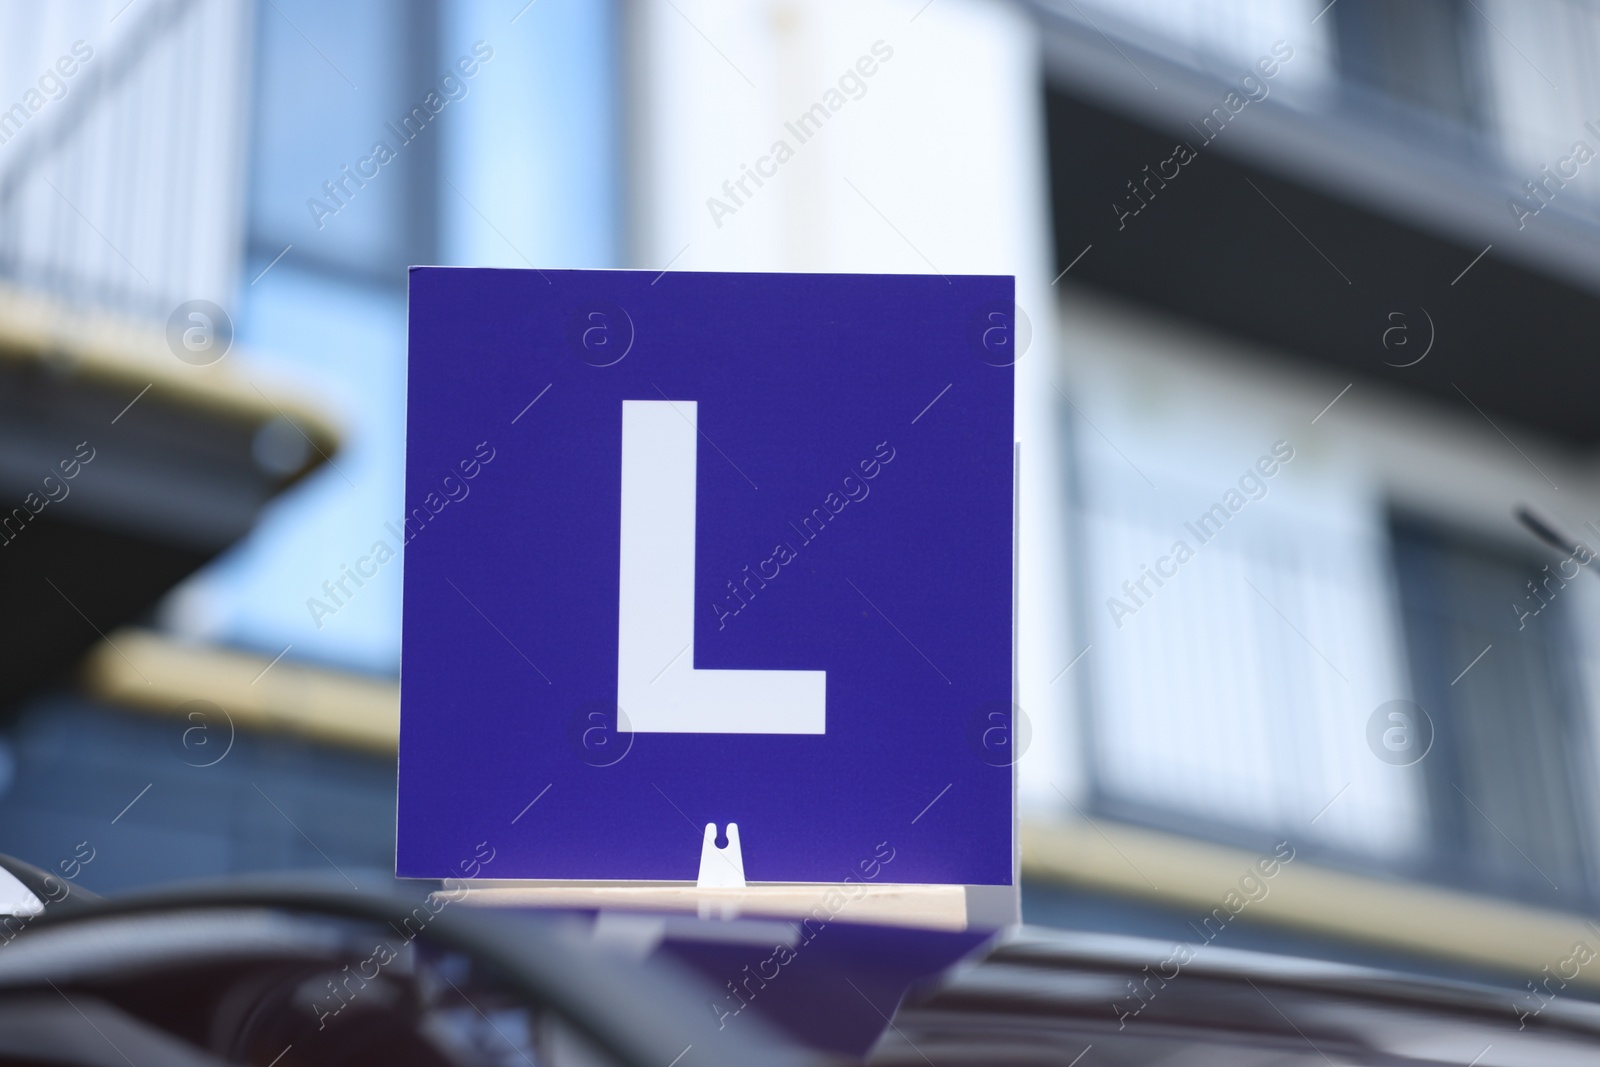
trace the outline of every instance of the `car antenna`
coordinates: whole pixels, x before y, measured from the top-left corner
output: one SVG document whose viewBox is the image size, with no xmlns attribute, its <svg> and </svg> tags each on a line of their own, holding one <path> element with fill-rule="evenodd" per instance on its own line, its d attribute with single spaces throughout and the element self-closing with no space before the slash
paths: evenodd
<svg viewBox="0 0 1600 1067">
<path fill-rule="evenodd" d="M 1519 505 L 1515 511 L 1516 519 L 1542 541 L 1570 556 L 1576 556 L 1583 546 L 1558 531 L 1552 523 L 1536 513 L 1526 505 Z"/>
</svg>

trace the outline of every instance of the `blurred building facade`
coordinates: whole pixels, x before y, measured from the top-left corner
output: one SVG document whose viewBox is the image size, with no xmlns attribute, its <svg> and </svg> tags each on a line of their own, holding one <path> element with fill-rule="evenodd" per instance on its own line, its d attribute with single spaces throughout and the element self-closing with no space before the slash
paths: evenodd
<svg viewBox="0 0 1600 1067">
<path fill-rule="evenodd" d="M 1067 449 L 1075 664 L 1062 681 L 1081 748 L 1052 771 L 1068 810 L 1040 789 L 1038 855 L 1053 852 L 1066 880 L 1156 901 L 1185 870 L 1183 842 L 1209 841 L 1211 860 L 1293 842 L 1303 883 L 1254 907 L 1308 930 L 1432 952 L 1471 964 L 1506 958 L 1483 946 L 1514 929 L 1532 943 L 1551 914 L 1592 915 L 1595 905 L 1597 592 L 1578 554 L 1544 545 L 1515 516 L 1526 508 L 1587 546 L 1595 543 L 1594 425 L 1575 395 L 1592 384 L 1585 353 L 1596 302 L 1596 186 L 1586 164 L 1600 143 L 1589 69 L 1600 18 L 1593 4 L 1339 3 L 1330 4 L 1038 3 L 1045 64 L 1061 333 L 1059 414 Z"/>
</svg>

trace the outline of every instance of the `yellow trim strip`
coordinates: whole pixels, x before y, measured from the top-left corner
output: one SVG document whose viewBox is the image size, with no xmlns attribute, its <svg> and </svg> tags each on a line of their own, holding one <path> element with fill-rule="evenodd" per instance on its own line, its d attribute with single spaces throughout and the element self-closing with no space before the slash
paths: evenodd
<svg viewBox="0 0 1600 1067">
<path fill-rule="evenodd" d="M 92 649 L 84 661 L 85 683 L 91 696 L 147 712 L 184 716 L 190 711 L 185 702 L 206 699 L 222 708 L 237 729 L 295 733 L 315 741 L 392 756 L 397 752 L 399 723 L 398 684 L 281 660 L 207 646 L 184 644 L 149 630 L 123 629 Z"/>
<path fill-rule="evenodd" d="M 1584 917 L 1416 883 L 1393 882 L 1326 868 L 1295 858 L 1266 882 L 1268 895 L 1245 906 L 1240 914 L 1308 932 L 1542 979 L 1547 965 L 1554 974 L 1579 940 L 1600 953 L 1600 936 L 1586 925 Z M 1252 853 L 1105 820 L 1056 823 L 1025 822 L 1021 828 L 1024 877 L 1139 898 L 1193 912 L 1196 925 L 1214 910 L 1261 857 Z M 1572 982 L 1600 989 L 1600 966 L 1579 971 Z"/>
<path fill-rule="evenodd" d="M 168 347 L 161 326 L 73 308 L 35 294 L 0 285 L 0 361 L 38 363 L 59 374 L 137 391 L 151 384 L 154 399 L 207 410 L 216 417 L 257 424 L 284 413 L 329 456 L 339 447 L 339 435 L 328 417 L 309 404 L 283 394 L 281 384 L 275 383 L 263 394 L 236 370 L 243 360 L 237 346 L 215 365 L 195 366 L 177 359 Z"/>
</svg>

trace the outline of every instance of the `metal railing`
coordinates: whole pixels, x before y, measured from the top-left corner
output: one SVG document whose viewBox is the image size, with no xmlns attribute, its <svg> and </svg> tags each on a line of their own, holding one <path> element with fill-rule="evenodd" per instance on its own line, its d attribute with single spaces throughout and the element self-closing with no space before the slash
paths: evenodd
<svg viewBox="0 0 1600 1067">
<path fill-rule="evenodd" d="M 241 228 L 249 5 L 213 0 L 134 0 L 134 4 L 38 19 L 18 10 L 0 14 L 0 32 L 12 35 L 12 53 L 31 51 L 32 59 L 13 83 L 24 86 L 17 100 L 0 98 L 0 280 L 20 288 L 44 292 L 72 305 L 162 320 L 178 303 L 197 298 L 225 301 L 235 285 Z"/>
</svg>

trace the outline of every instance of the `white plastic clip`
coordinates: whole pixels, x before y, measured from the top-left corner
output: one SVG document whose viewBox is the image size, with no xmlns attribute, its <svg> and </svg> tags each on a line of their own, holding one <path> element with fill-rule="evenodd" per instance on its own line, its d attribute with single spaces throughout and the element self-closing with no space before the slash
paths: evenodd
<svg viewBox="0 0 1600 1067">
<path fill-rule="evenodd" d="M 698 888 L 746 888 L 746 883 L 738 827 L 736 823 L 727 823 L 726 832 L 728 843 L 727 848 L 719 848 L 716 843 L 717 827 L 715 823 L 707 823 L 705 829 L 698 878 Z"/>
</svg>

